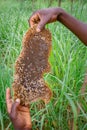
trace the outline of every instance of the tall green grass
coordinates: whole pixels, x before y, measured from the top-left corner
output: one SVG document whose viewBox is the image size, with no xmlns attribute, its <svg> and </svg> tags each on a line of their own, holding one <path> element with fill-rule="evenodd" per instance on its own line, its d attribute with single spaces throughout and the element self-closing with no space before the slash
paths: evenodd
<svg viewBox="0 0 87 130">
<path fill-rule="evenodd" d="M 83 95 L 85 96 L 84 100 L 81 99 L 82 94 L 80 92 L 86 70 L 87 64 L 87 48 L 76 37 L 71 32 L 58 22 L 45 26 L 49 28 L 52 33 L 52 51 L 49 61 L 50 59 L 51 67 L 51 72 L 45 75 L 45 80 L 49 83 L 51 88 L 53 92 L 53 96 L 51 102 L 47 105 L 41 109 L 40 110 L 41 103 L 43 107 L 43 102 L 39 102 L 31 104 L 31 114 L 33 126 L 34 130 L 40 129 L 38 130 L 71 130 L 69 123 L 70 121 L 75 130 L 87 130 L 87 95 L 86 91 Z M 10 0 L 5 1 L 1 0 L 0 3 L 0 130 L 5 130 L 13 129 L 6 110 L 5 95 L 6 88 L 9 86 L 10 87 L 13 80 L 14 64 L 15 61 L 20 52 L 21 48 L 22 38 L 24 34 L 27 30 L 29 28 L 28 23 L 28 18 L 31 16 L 32 12 L 38 9 L 42 8 L 46 8 L 50 5 L 48 0 L 44 2 L 44 0 L 40 1 L 41 0 L 37 0 L 33 3 L 33 7 L 32 5 L 32 1 L 28 0 L 24 1 L 20 0 L 19 1 L 15 0 L 14 1 Z M 72 13 L 72 15 L 82 21 L 87 22 L 87 13 L 86 15 L 87 7 L 87 3 L 81 2 L 81 0 L 74 2 Z M 62 3 L 62 7 L 68 12 L 70 12 L 70 2 L 67 0 L 63 2 Z M 57 2 L 56 0 L 52 2 L 51 7 L 55 7 L 57 6 Z M 76 112 L 78 107 L 80 109 L 80 113 Z"/>
</svg>

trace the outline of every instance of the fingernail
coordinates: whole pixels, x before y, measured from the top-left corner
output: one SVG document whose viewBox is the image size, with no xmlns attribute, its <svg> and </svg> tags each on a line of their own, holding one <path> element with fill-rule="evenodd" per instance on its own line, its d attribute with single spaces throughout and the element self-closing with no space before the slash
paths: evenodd
<svg viewBox="0 0 87 130">
<path fill-rule="evenodd" d="M 41 31 L 38 27 L 36 31 L 39 32 Z"/>
<path fill-rule="evenodd" d="M 16 102 L 20 103 L 20 99 L 16 99 Z"/>
</svg>

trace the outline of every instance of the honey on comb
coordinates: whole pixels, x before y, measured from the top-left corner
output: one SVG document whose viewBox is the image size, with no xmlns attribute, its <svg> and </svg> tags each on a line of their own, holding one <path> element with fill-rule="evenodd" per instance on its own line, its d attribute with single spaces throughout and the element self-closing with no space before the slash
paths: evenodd
<svg viewBox="0 0 87 130">
<path fill-rule="evenodd" d="M 50 65 L 48 61 L 49 55 L 50 55 L 51 47 L 51 34 L 48 29 L 44 29 L 40 32 L 36 32 L 36 27 L 33 27 L 28 30 L 23 39 L 22 45 L 22 49 L 20 54 L 17 60 L 16 59 L 15 68 L 14 81 L 12 85 L 14 93 L 14 100 L 17 100 L 15 99 L 20 98 L 21 102 L 21 105 L 27 106 L 28 105 L 32 102 L 34 102 L 38 100 L 42 100 L 46 103 L 48 103 L 49 102 L 52 95 L 52 93 L 50 89 L 47 84 L 44 80 L 43 78 L 43 74 L 50 71 Z"/>
</svg>

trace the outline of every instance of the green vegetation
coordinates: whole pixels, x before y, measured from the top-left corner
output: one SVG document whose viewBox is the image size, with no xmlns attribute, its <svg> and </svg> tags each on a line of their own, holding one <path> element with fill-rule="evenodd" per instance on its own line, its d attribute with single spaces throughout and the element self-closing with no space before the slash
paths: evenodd
<svg viewBox="0 0 87 130">
<path fill-rule="evenodd" d="M 49 28 L 52 33 L 52 52 L 50 57 L 50 61 L 52 70 L 51 72 L 45 75 L 45 80 L 49 83 L 51 88 L 53 92 L 53 97 L 50 103 L 41 109 L 40 109 L 42 102 L 35 103 L 31 104 L 31 113 L 33 126 L 33 130 L 71 130 L 70 126 L 71 127 L 74 126 L 74 130 L 87 130 L 87 93 L 82 94 L 80 90 L 81 90 L 84 77 L 86 71 L 87 63 L 87 48 L 79 41 L 77 37 L 76 37 L 67 29 L 62 25 L 60 23 L 56 22 L 48 25 L 45 27 Z M 49 4 L 49 0 L 35 0 L 37 1 L 33 2 L 30 0 L 13 0 L 15 1 L 9 0 L 0 0 L 0 130 L 6 130 L 13 129 L 6 110 L 5 95 L 6 88 L 9 86 L 10 87 L 13 80 L 13 76 L 14 66 L 15 61 L 20 52 L 21 48 L 22 38 L 25 33 L 29 27 L 28 23 L 28 19 L 31 15 L 33 11 L 38 10 L 36 9 L 46 8 L 50 5 L 51 7 L 55 7 L 58 5 L 58 1 L 54 0 L 51 4 Z M 83 0 L 73 1 L 73 7 L 72 12 L 71 14 L 77 18 L 82 21 L 87 22 L 87 3 Z M 71 12 L 71 4 L 69 0 L 62 1 L 61 5 L 67 12 Z M 84 100 L 81 99 L 82 95 L 84 96 Z M 79 114 L 78 112 L 78 107 L 80 110 Z"/>
</svg>

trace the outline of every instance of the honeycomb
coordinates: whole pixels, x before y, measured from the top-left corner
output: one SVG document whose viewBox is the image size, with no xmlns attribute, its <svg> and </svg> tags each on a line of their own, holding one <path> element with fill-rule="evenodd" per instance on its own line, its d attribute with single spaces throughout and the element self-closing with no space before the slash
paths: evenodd
<svg viewBox="0 0 87 130">
<path fill-rule="evenodd" d="M 51 34 L 49 30 L 48 29 L 44 29 L 40 32 L 36 32 L 36 27 L 33 27 L 28 30 L 23 39 L 22 45 L 22 49 L 19 56 L 16 61 L 15 63 L 15 67 L 14 80 L 12 84 L 12 86 L 14 94 L 14 99 L 15 101 L 18 97 L 20 99 L 21 103 L 21 105 L 26 106 L 33 102 L 35 102 L 38 100 L 43 100 L 45 103 L 46 104 L 49 102 L 52 95 L 51 89 L 49 88 L 48 84 L 44 81 L 43 77 L 44 73 L 46 73 L 50 71 L 50 65 L 48 60 L 50 53 L 52 45 L 51 44 Z"/>
</svg>

